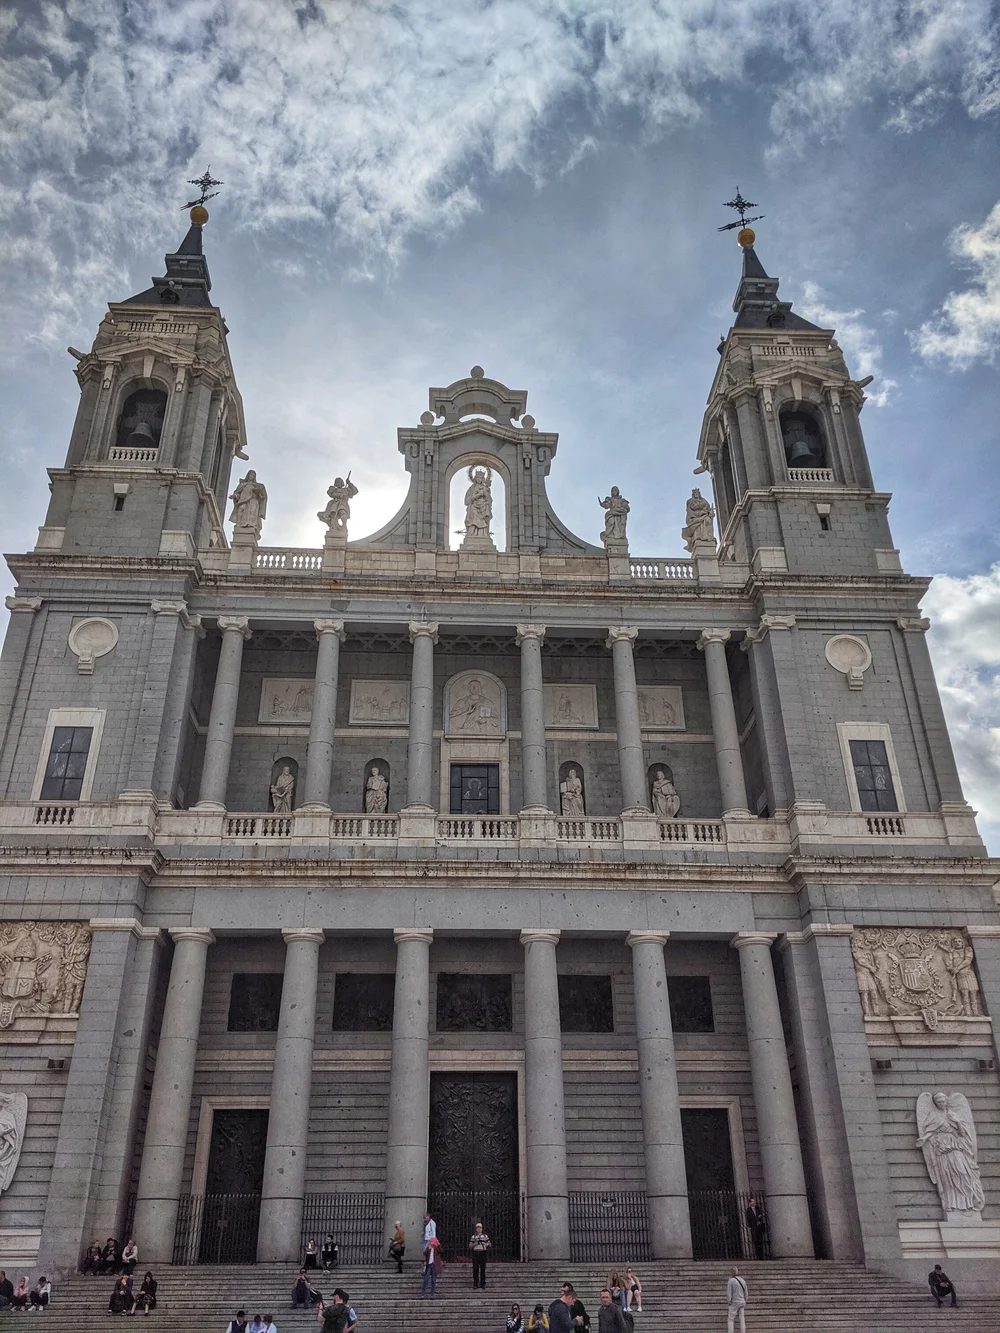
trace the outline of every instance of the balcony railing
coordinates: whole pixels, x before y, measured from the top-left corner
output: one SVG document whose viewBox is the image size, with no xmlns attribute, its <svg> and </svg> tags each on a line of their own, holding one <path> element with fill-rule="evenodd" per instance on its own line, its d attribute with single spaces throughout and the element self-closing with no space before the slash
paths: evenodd
<svg viewBox="0 0 1000 1333">
<path fill-rule="evenodd" d="M 317 571 L 322 569 L 323 551 L 304 548 L 261 548 L 254 555 L 254 568 L 260 570 Z"/>
<path fill-rule="evenodd" d="M 693 580 L 696 575 L 694 560 L 683 559 L 645 558 L 630 558 L 630 570 L 633 578 L 645 580 Z"/>
<path fill-rule="evenodd" d="M 142 446 L 135 447 L 125 446 L 111 446 L 108 455 L 109 461 L 136 463 L 148 463 L 155 462 L 158 457 L 158 448 Z"/>
<path fill-rule="evenodd" d="M 834 473 L 832 469 L 826 468 L 788 468 L 788 474 L 789 480 L 794 483 L 803 484 L 830 484 L 834 482 Z"/>
</svg>

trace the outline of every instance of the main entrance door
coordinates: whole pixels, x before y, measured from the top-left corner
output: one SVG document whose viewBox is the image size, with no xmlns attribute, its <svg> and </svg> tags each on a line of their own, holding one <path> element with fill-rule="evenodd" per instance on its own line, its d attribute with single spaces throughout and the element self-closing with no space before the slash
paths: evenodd
<svg viewBox="0 0 1000 1333">
<path fill-rule="evenodd" d="M 203 1263 L 251 1263 L 255 1261 L 268 1122 L 268 1111 L 261 1109 L 218 1109 L 214 1113 L 200 1235 L 199 1260 Z"/>
<path fill-rule="evenodd" d="M 714 1108 L 694 1108 L 681 1110 L 682 1128 L 694 1259 L 742 1258 L 743 1254 L 741 1234 L 741 1199 L 735 1192 L 735 1185 L 728 1111 Z"/>
<path fill-rule="evenodd" d="M 517 1094 L 517 1076 L 513 1073 L 434 1073 L 431 1079 L 429 1150 L 429 1207 L 436 1221 L 445 1259 L 469 1255 L 468 1243 L 477 1221 L 481 1221 L 492 1242 L 491 1258 L 518 1260 L 521 1246 Z"/>
</svg>

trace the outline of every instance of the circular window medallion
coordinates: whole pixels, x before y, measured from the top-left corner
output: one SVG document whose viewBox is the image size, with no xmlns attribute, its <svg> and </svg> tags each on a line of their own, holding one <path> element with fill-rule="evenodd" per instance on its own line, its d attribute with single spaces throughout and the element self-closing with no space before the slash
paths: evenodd
<svg viewBox="0 0 1000 1333">
<path fill-rule="evenodd" d="M 78 658 L 78 673 L 83 674 L 93 674 L 95 659 L 111 652 L 117 643 L 119 636 L 117 626 L 109 620 L 102 618 L 92 618 L 75 623 L 68 634 L 68 644 L 70 649 Z"/>
<path fill-rule="evenodd" d="M 872 656 L 868 645 L 861 639 L 852 635 L 837 635 L 830 638 L 825 647 L 825 657 L 832 667 L 846 676 L 849 689 L 861 689 L 863 685 L 863 673 L 872 665 Z"/>
</svg>

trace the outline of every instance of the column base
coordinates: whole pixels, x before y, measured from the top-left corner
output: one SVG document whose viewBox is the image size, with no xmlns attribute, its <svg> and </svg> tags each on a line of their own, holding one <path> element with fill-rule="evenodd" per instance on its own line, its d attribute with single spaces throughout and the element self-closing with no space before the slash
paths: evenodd
<svg viewBox="0 0 1000 1333">
<path fill-rule="evenodd" d="M 277 1262 L 288 1262 L 299 1264 L 301 1257 L 301 1235 L 303 1204 L 303 1198 L 261 1198 L 261 1218 L 258 1235 L 257 1258 L 258 1263 Z"/>
<path fill-rule="evenodd" d="M 227 813 L 227 807 L 224 803 L 211 801 L 198 801 L 191 809 L 214 813 L 219 813 L 223 814 Z"/>
<path fill-rule="evenodd" d="M 692 1259 L 692 1246 L 689 1202 L 687 1196 L 656 1196 L 647 1194 L 646 1204 L 651 1250 L 653 1259 Z"/>
<path fill-rule="evenodd" d="M 313 814 L 327 814 L 331 813 L 332 808 L 329 803 L 318 801 L 304 803 L 304 804 L 296 808 L 296 813 Z"/>
<path fill-rule="evenodd" d="M 568 1204 L 567 1196 L 528 1196 L 527 1203 L 528 1254 L 531 1261 L 547 1260 L 567 1260 L 570 1256 Z"/>
<path fill-rule="evenodd" d="M 536 804 L 524 806 L 518 812 L 520 816 L 550 816 L 554 813 L 550 808 L 542 804 Z"/>
<path fill-rule="evenodd" d="M 810 1215 L 806 1197 L 801 1195 L 776 1195 L 766 1194 L 767 1219 L 771 1253 L 774 1258 L 814 1258 Z"/>
</svg>

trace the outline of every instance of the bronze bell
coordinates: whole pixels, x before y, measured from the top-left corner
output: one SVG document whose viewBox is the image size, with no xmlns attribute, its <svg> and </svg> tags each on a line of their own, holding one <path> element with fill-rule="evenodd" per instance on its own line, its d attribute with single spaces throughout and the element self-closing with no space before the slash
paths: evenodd
<svg viewBox="0 0 1000 1333">
<path fill-rule="evenodd" d="M 126 442 L 127 447 L 134 448 L 155 448 L 157 444 L 150 425 L 145 422 L 141 422 L 133 428 L 128 436 Z"/>
<path fill-rule="evenodd" d="M 793 442 L 788 456 L 788 465 L 794 467 L 819 466 L 819 461 L 815 456 L 807 439 L 800 437 Z"/>
</svg>

